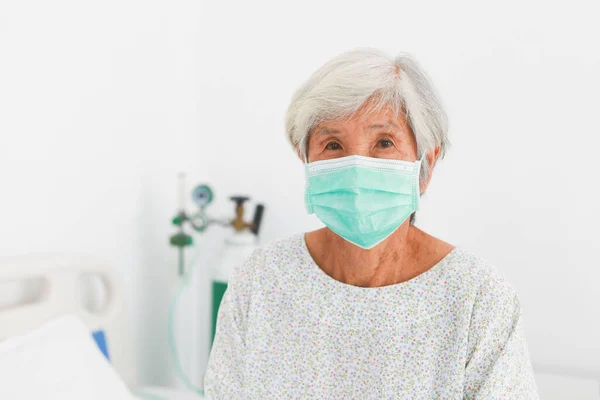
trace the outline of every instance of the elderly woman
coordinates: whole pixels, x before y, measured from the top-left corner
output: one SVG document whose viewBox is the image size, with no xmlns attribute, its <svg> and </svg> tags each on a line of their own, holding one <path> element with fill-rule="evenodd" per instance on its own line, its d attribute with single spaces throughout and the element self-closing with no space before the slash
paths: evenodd
<svg viewBox="0 0 600 400">
<path fill-rule="evenodd" d="M 294 94 L 286 116 L 286 132 L 306 171 L 305 205 L 325 224 L 324 228 L 275 241 L 255 251 L 233 274 L 219 310 L 216 333 L 204 381 L 206 397 L 212 399 L 537 399 L 538 395 L 524 334 L 521 304 L 514 288 L 495 267 L 464 249 L 456 247 L 422 231 L 414 225 L 414 216 L 438 158 L 442 158 L 448 147 L 446 116 L 435 90 L 416 60 L 406 53 L 394 58 L 374 49 L 359 49 L 336 56 L 319 69 Z"/>
</svg>

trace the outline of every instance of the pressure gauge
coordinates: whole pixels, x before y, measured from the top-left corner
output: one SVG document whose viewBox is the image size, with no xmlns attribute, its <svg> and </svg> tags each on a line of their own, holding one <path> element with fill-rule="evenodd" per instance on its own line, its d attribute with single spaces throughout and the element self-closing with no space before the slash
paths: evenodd
<svg viewBox="0 0 600 400">
<path fill-rule="evenodd" d="M 192 200 L 201 208 L 202 208 L 209 204 L 213 199 L 213 193 L 209 186 L 205 185 L 199 185 L 193 190 L 192 195 Z"/>
</svg>

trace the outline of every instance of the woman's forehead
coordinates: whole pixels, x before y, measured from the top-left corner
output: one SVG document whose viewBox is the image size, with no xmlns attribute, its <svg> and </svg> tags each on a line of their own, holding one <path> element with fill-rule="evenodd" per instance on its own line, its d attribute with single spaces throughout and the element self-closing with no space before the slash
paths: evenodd
<svg viewBox="0 0 600 400">
<path fill-rule="evenodd" d="M 359 131 L 366 132 L 378 130 L 399 131 L 406 130 L 407 126 L 403 114 L 395 115 L 391 112 L 381 112 L 381 113 L 362 115 L 355 115 L 350 118 L 320 121 L 313 130 L 314 136 L 332 135 L 341 134 L 346 132 Z"/>
</svg>

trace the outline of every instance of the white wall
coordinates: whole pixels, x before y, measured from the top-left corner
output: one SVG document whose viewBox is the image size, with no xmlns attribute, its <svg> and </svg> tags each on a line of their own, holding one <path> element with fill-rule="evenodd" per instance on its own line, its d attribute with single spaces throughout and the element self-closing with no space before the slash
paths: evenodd
<svg viewBox="0 0 600 400">
<path fill-rule="evenodd" d="M 0 255 L 42 251 L 83 251 L 109 258 L 125 278 L 141 382 L 157 384 L 173 384 L 165 327 L 168 304 L 177 287 L 175 251 L 168 246 L 168 236 L 174 232 L 169 222 L 176 209 L 176 173 L 183 170 L 189 174 L 188 186 L 205 181 L 214 187 L 217 198 L 212 210 L 219 215 L 233 210 L 226 196 L 243 192 L 267 204 L 263 233 L 263 241 L 315 228 L 319 222 L 305 214 L 302 202 L 304 171 L 283 137 L 283 116 L 293 91 L 311 72 L 335 54 L 359 46 L 375 46 L 392 53 L 408 50 L 422 62 L 442 95 L 450 120 L 451 151 L 436 171 L 417 224 L 442 239 L 467 248 L 494 262 L 517 288 L 523 304 L 527 339 L 534 364 L 540 371 L 556 369 L 596 377 L 600 375 L 600 325 L 596 314 L 600 302 L 597 227 L 600 223 L 596 154 L 600 143 L 597 116 L 600 90 L 597 9 L 593 2 L 572 1 L 565 7 L 542 1 L 506 1 L 494 4 L 478 2 L 318 1 L 287 2 L 105 1 L 99 3 L 63 1 L 45 2 L 3 1 L 0 6 Z M 208 284 L 204 270 L 197 276 L 204 297 L 204 319 L 208 325 Z M 200 243 L 216 243 L 223 232 L 215 227 Z M 190 348 L 189 338 L 183 338 L 182 348 Z M 208 332 L 198 340 L 208 344 Z M 207 348 L 198 357 L 205 360 Z"/>
</svg>

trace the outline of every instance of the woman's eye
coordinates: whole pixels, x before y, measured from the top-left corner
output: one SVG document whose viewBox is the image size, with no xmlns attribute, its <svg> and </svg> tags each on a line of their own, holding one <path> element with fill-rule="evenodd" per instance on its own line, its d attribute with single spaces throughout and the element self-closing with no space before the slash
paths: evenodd
<svg viewBox="0 0 600 400">
<path fill-rule="evenodd" d="M 391 147 L 393 144 L 391 140 L 385 139 L 383 139 L 379 141 L 380 146 L 383 147 Z"/>
<path fill-rule="evenodd" d="M 326 148 L 329 150 L 336 150 L 340 148 L 340 147 L 339 143 L 335 142 L 331 142 L 327 144 Z"/>
</svg>

